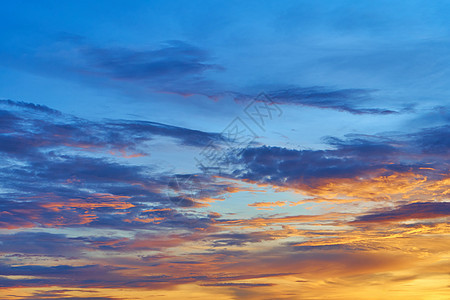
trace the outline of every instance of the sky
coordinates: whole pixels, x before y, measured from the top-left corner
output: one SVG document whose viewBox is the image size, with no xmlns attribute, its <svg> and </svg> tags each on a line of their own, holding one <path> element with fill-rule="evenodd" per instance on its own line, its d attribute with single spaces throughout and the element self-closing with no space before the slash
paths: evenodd
<svg viewBox="0 0 450 300">
<path fill-rule="evenodd" d="M 449 298 L 450 133 L 450 2 L 407 0 L 233 1 L 41 1 L 3 1 L 0 18 L 0 299 L 44 300 L 51 299 L 96 300 L 185 299 L 249 300 L 290 299 L 405 299 L 436 300 Z"/>
</svg>

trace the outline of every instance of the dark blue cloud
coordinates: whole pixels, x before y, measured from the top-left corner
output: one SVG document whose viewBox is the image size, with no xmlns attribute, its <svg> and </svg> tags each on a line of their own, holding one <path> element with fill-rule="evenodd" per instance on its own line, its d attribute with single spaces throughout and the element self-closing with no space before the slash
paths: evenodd
<svg viewBox="0 0 450 300">
<path fill-rule="evenodd" d="M 20 232 L 12 234 L 4 234 L 0 235 L 1 245 L 0 252 L 4 254 L 9 253 L 17 253 L 29 255 L 61 256 L 70 257 L 78 256 L 85 247 L 82 243 L 74 239 L 68 238 L 64 235 L 60 234 L 54 234 L 43 232 Z"/>
<path fill-rule="evenodd" d="M 19 298 L 17 299 L 28 300 L 53 300 L 57 299 L 74 300 L 119 300 L 124 298 L 119 298 L 113 297 L 115 298 L 109 297 L 66 297 L 63 295 L 56 293 L 35 293 L 34 295 L 30 297 L 25 297 Z"/>
<path fill-rule="evenodd" d="M 0 287 L 7 287 L 22 286 L 35 287 L 49 285 L 53 285 L 63 287 L 71 287 L 75 284 L 80 288 L 84 287 L 109 286 L 113 286 L 123 281 L 117 271 L 124 270 L 125 268 L 114 267 L 110 266 L 92 265 L 75 266 L 65 265 L 48 266 L 38 265 L 24 265 L 16 266 L 4 264 L 0 264 L 0 275 L 7 276 L 13 275 L 24 276 L 35 276 L 39 278 L 11 280 L 6 277 L 0 277 Z"/>
<path fill-rule="evenodd" d="M 289 184 L 300 180 L 306 183 L 313 183 L 314 179 L 321 178 L 350 178 L 365 173 L 371 168 L 376 168 L 377 166 L 365 161 L 343 156 L 333 151 L 309 150 L 300 150 L 264 146 L 257 148 L 248 148 L 243 151 L 237 162 L 243 164 L 242 168 L 235 171 L 234 173 L 238 178 L 267 183 L 274 183 L 282 185 Z"/>
<path fill-rule="evenodd" d="M 32 110 L 38 111 L 49 114 L 59 115 L 62 113 L 58 111 L 50 108 L 44 105 L 37 104 L 24 102 L 22 101 L 13 101 L 8 99 L 6 100 L 0 100 L 0 104 L 5 105 Z"/>
<path fill-rule="evenodd" d="M 80 52 L 84 57 L 87 63 L 85 67 L 93 70 L 97 73 L 114 79 L 137 80 L 144 80 L 148 79 L 152 80 L 165 79 L 170 81 L 174 81 L 185 76 L 200 74 L 209 69 L 220 69 L 220 66 L 207 63 L 205 62 L 210 58 L 208 52 L 204 50 L 181 41 L 168 41 L 158 49 L 152 50 L 133 50 L 126 48 L 101 48 L 84 45 L 80 48 Z"/>
<path fill-rule="evenodd" d="M 218 142 L 222 141 L 224 138 L 218 133 L 211 133 L 168 125 L 154 122 L 142 121 L 128 121 L 124 120 L 122 121 L 114 121 L 106 122 L 105 126 L 106 126 L 105 130 L 109 130 L 109 132 L 118 132 L 128 134 L 132 136 L 141 134 L 143 136 L 150 134 L 159 136 L 163 136 L 175 138 L 179 140 L 181 144 L 189 146 L 204 147 L 213 141 Z"/>
<path fill-rule="evenodd" d="M 214 88 L 217 83 L 207 78 L 206 73 L 222 71 L 224 67 L 211 62 L 212 58 L 208 51 L 180 40 L 171 40 L 163 42 L 151 48 L 140 48 L 105 46 L 100 46 L 90 43 L 86 38 L 70 34 L 60 34 L 58 38 L 50 41 L 45 45 L 37 45 L 28 49 L 21 48 L 20 52 L 26 56 L 20 56 L 15 53 L 8 53 L 8 64 L 13 66 L 49 76 L 77 81 L 92 86 L 118 90 L 125 94 L 140 95 L 146 95 L 150 92 L 159 92 L 174 93 L 184 95 L 198 94 L 208 96 L 214 96 L 218 93 Z"/>
<path fill-rule="evenodd" d="M 375 173 L 388 175 L 393 172 L 408 172 L 425 173 L 432 178 L 448 172 L 448 152 L 450 147 L 448 142 L 449 130 L 448 126 L 429 128 L 412 134 L 376 136 L 360 135 L 349 135 L 344 139 L 329 137 L 323 139 L 333 148 L 328 150 L 300 150 L 266 146 L 244 148 L 238 157 L 231 157 L 230 160 L 234 162 L 236 167 L 230 175 L 239 178 L 264 183 L 270 183 L 283 186 L 293 184 L 300 184 L 313 185 L 319 180 L 330 180 L 338 178 L 352 178 L 368 176 Z"/>
<path fill-rule="evenodd" d="M 55 149 L 59 147 L 78 149 L 84 149 L 90 151 L 109 150 L 121 155 L 146 154 L 145 143 L 158 137 L 168 137 L 176 139 L 180 144 L 195 147 L 202 147 L 213 141 L 219 142 L 223 140 L 221 134 L 205 132 L 153 122 L 118 120 L 105 120 L 101 122 L 95 122 L 66 115 L 48 108 L 21 102 L 9 101 L 4 102 L 7 110 L 0 111 L 2 129 L 0 133 L 0 151 L 11 155 L 26 156 L 38 155 L 40 150 Z M 35 110 L 31 114 L 22 108 Z M 19 106 L 19 111 L 12 109 Z"/>
<path fill-rule="evenodd" d="M 366 214 L 359 217 L 351 223 L 362 224 L 373 223 L 392 222 L 396 222 L 414 219 L 426 219 L 433 218 L 446 217 L 450 216 L 450 202 L 416 202 L 409 204 L 405 205 L 389 210 L 385 209 L 382 211 L 371 213 Z"/>
<path fill-rule="evenodd" d="M 425 129 L 413 135 L 413 139 L 414 138 L 419 149 L 421 149 L 423 153 L 428 154 L 434 155 L 438 155 L 449 158 L 450 153 L 450 125 L 446 125 L 438 127 Z"/>
<path fill-rule="evenodd" d="M 379 114 L 383 115 L 388 114 L 395 114 L 399 112 L 390 109 L 374 108 L 365 108 L 364 105 L 373 100 L 372 93 L 375 91 L 367 89 L 334 89 L 323 87 L 309 87 L 303 88 L 297 87 L 295 88 L 281 89 L 267 92 L 267 95 L 271 97 L 274 102 L 278 104 L 285 104 L 300 105 L 325 109 L 332 109 L 340 111 L 347 112 L 354 114 Z M 254 98 L 253 96 L 235 93 L 235 96 L 237 101 L 248 101 Z"/>
<path fill-rule="evenodd" d="M 213 247 L 234 246 L 242 246 L 248 243 L 255 243 L 263 241 L 272 239 L 272 235 L 262 232 L 242 233 L 233 233 L 226 233 L 214 234 L 207 237 L 213 240 Z"/>
<path fill-rule="evenodd" d="M 48 227 L 60 226 L 71 227 L 87 226 L 94 227 L 104 227 L 127 230 L 137 230 L 143 228 L 176 228 L 193 229 L 194 223 L 196 228 L 208 227 L 214 216 L 191 216 L 180 213 L 176 210 L 181 207 L 198 207 L 202 198 L 208 198 L 223 194 L 229 185 L 215 184 L 214 179 L 204 176 L 200 186 L 197 181 L 191 181 L 187 187 L 170 186 L 171 175 L 155 172 L 155 168 L 123 164 L 106 159 L 64 155 L 53 155 L 49 157 L 44 156 L 39 160 L 28 161 L 26 166 L 17 165 L 0 169 L 1 188 L 8 190 L 0 196 L 0 207 L 2 216 L 0 226 L 4 228 L 31 227 L 37 226 Z M 150 209 L 173 208 L 173 210 L 159 211 L 146 211 Z M 175 196 L 169 197 L 165 189 L 174 190 Z M 159 222 L 153 223 L 144 222 L 158 217 Z M 202 189 L 205 184 L 209 188 Z M 174 202 L 174 198 L 181 198 Z M 184 192 L 179 189 L 188 190 Z"/>
</svg>

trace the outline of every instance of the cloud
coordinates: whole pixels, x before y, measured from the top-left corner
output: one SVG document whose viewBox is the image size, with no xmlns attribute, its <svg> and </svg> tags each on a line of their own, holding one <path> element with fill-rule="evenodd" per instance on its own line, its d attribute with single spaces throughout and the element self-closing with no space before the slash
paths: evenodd
<svg viewBox="0 0 450 300">
<path fill-rule="evenodd" d="M 163 173 L 151 166 L 132 164 L 123 159 L 151 153 L 151 147 L 148 142 L 154 140 L 170 142 L 168 139 L 174 140 L 180 147 L 202 147 L 214 140 L 219 147 L 224 140 L 220 134 L 199 131 L 152 122 L 117 120 L 106 120 L 94 122 L 57 112 L 49 108 L 9 100 L 1 103 L 4 109 L 0 110 L 2 127 L 0 134 L 0 156 L 5 163 L 0 169 L 2 207 L 0 226 L 4 228 L 23 228 L 39 226 L 50 227 L 82 226 L 84 225 L 106 227 L 137 228 L 153 226 L 162 222 L 175 227 L 184 226 L 195 219 L 199 220 L 197 227 L 207 226 L 211 221 L 206 212 L 204 216 L 199 218 L 188 217 L 175 211 L 150 211 L 154 209 L 206 206 L 235 184 L 219 183 L 212 177 L 193 174 L 192 178 L 197 178 L 188 187 L 192 192 L 185 194 L 175 188 L 175 197 L 180 197 L 185 200 L 175 202 L 166 192 L 175 187 L 168 185 L 175 174 Z"/>
<path fill-rule="evenodd" d="M 313 281 L 323 277 L 357 276 L 365 272 L 388 271 L 407 264 L 403 258 L 401 237 L 411 237 L 411 241 L 426 241 L 446 230 L 438 219 L 448 216 L 446 204 L 438 202 L 448 196 L 446 142 L 441 140 L 449 130 L 445 126 L 429 128 L 411 134 L 361 135 L 348 135 L 343 138 L 329 137 L 324 139 L 329 146 L 327 150 L 305 150 L 266 146 L 243 149 L 239 156 L 230 157 L 232 171 L 219 177 L 210 175 L 161 173 L 153 166 L 135 164 L 110 152 L 123 152 L 127 155 L 152 153 L 148 141 L 174 139 L 179 146 L 199 147 L 211 141 L 222 141 L 221 135 L 149 122 L 118 120 L 91 121 L 26 105 L 5 102 L 1 111 L 3 126 L 0 135 L 4 142 L 0 148 L 5 165 L 0 168 L 1 193 L 0 198 L 1 228 L 23 230 L 0 236 L 3 254 L 0 284 L 4 287 L 43 287 L 47 285 L 103 289 L 119 286 L 163 289 L 196 284 L 228 290 L 256 287 L 271 289 L 272 283 L 234 281 L 277 277 L 276 284 L 290 276 L 301 276 Z M 206 211 L 207 205 L 225 198 L 225 194 L 255 191 L 242 185 L 243 181 L 274 186 L 277 190 L 291 189 L 319 199 L 356 200 L 338 210 L 309 215 L 300 213 L 260 215 L 246 218 Z M 366 210 L 357 205 L 362 202 L 375 200 L 382 204 L 397 199 L 402 204 L 393 209 Z M 259 208 L 289 205 L 288 200 L 249 204 Z M 400 221 L 413 221 L 415 226 L 390 227 Z M 442 249 L 432 243 L 433 258 L 437 258 Z M 386 239 L 396 241 L 388 245 L 392 255 L 378 252 L 387 248 Z M 416 200 L 432 197 L 436 202 Z M 49 259 L 55 263 L 48 265 L 40 262 Z M 87 229 L 92 235 L 77 233 Z M 54 234 L 55 230 L 64 230 L 64 234 Z M 111 234 L 102 234 L 106 228 Z M 177 184 L 170 184 L 175 177 Z"/>
<path fill-rule="evenodd" d="M 216 221 L 220 224 L 228 226 L 235 226 L 247 228 L 251 228 L 264 227 L 270 225 L 290 224 L 311 223 L 332 223 L 332 221 L 348 216 L 348 214 L 342 213 L 325 213 L 327 214 L 313 215 L 296 215 L 284 216 L 277 214 L 273 215 L 256 217 L 248 219 L 223 219 Z"/>
<path fill-rule="evenodd" d="M 120 281 L 120 276 L 117 271 L 127 269 L 122 267 L 118 267 L 95 265 L 83 265 L 79 266 L 63 265 L 50 266 L 38 265 L 27 265 L 15 266 L 0 264 L 0 275 L 7 276 L 26 276 L 25 279 L 12 280 L 5 277 L 0 278 L 0 286 L 5 287 L 10 287 L 18 285 L 25 287 L 33 287 L 46 286 L 49 281 L 52 282 L 52 285 L 63 287 L 73 287 L 75 282 L 78 288 L 99 286 L 101 281 L 99 279 L 111 286 Z"/>
<path fill-rule="evenodd" d="M 54 115 L 59 115 L 62 113 L 58 111 L 50 108 L 44 105 L 37 104 L 24 102 L 22 101 L 18 101 L 6 100 L 2 99 L 1 101 L 0 99 L 0 104 L 11 106 L 15 106 L 15 107 L 27 109 Z"/>
<path fill-rule="evenodd" d="M 14 54 L 9 54 L 9 63 L 36 72 L 77 81 L 93 86 L 110 88 L 118 90 L 125 94 L 144 95 L 153 92 L 175 93 L 186 96 L 198 94 L 210 97 L 215 96 L 214 87 L 216 83 L 208 79 L 205 73 L 221 71 L 225 68 L 212 62 L 211 55 L 205 50 L 184 41 L 176 40 L 166 41 L 152 47 L 139 48 L 104 46 L 99 46 L 89 42 L 86 38 L 63 33 L 56 39 L 44 45 L 37 46 L 31 49 L 21 49 L 25 56 L 18 56 Z"/>
<path fill-rule="evenodd" d="M 450 153 L 450 141 L 448 138 L 450 135 L 450 125 L 441 126 L 432 128 L 427 128 L 419 132 L 412 135 L 416 142 L 419 149 L 421 149 L 423 153 L 433 155 L 438 155 L 444 157 L 448 157 Z"/>
<path fill-rule="evenodd" d="M 367 89 L 333 89 L 325 87 L 307 87 L 303 88 L 299 87 L 282 89 L 267 92 L 266 94 L 277 104 L 294 105 L 299 105 L 319 108 L 324 109 L 329 109 L 356 114 L 378 114 L 380 115 L 395 114 L 400 112 L 388 109 L 374 108 L 367 108 L 361 107 L 361 103 L 371 102 L 373 100 L 371 94 L 375 91 Z M 236 93 L 235 97 L 237 101 L 250 101 L 254 99 L 254 96 Z"/>
<path fill-rule="evenodd" d="M 174 138 L 182 145 L 197 147 L 202 147 L 213 141 L 220 142 L 224 139 L 219 133 L 210 133 L 153 122 L 118 120 L 106 120 L 95 122 L 60 113 L 48 108 L 22 102 L 16 102 L 9 100 L 4 103 L 7 109 L 0 112 L 4 116 L 1 122 L 3 126 L 0 147 L 0 151 L 13 155 L 38 155 L 39 150 L 54 149 L 58 147 L 69 148 L 90 151 L 106 151 L 126 157 L 130 157 L 148 154 L 146 150 L 146 143 L 158 137 Z M 24 110 L 32 108 L 36 113 L 31 114 Z M 13 108 L 19 108 L 18 112 Z"/>
<path fill-rule="evenodd" d="M 85 246 L 77 240 L 69 238 L 61 234 L 53 234 L 45 232 L 23 232 L 19 232 L 12 234 L 1 234 L 1 247 L 0 251 L 4 254 L 9 253 L 19 253 L 31 255 L 60 256 L 67 256 L 67 257 L 80 255 Z"/>
<path fill-rule="evenodd" d="M 240 155 L 227 158 L 234 163 L 235 168 L 228 176 L 261 184 L 270 184 L 281 187 L 289 187 L 301 189 L 310 189 L 346 181 L 365 182 L 380 176 L 401 178 L 409 173 L 427 179 L 442 180 L 448 170 L 448 160 L 446 154 L 450 148 L 447 141 L 444 137 L 448 135 L 448 126 L 428 128 L 410 134 L 399 134 L 371 136 L 367 135 L 347 135 L 345 139 L 341 139 L 334 137 L 327 137 L 323 139 L 331 148 L 326 150 L 301 150 L 267 146 L 244 148 Z"/>
<path fill-rule="evenodd" d="M 247 205 L 251 207 L 255 207 L 259 210 L 270 210 L 274 209 L 271 207 L 277 207 L 284 206 L 287 204 L 286 201 L 278 201 L 274 202 L 257 202 L 249 204 Z"/>
<path fill-rule="evenodd" d="M 281 147 L 275 147 L 264 146 L 256 148 L 248 148 L 243 151 L 238 161 L 243 163 L 245 167 L 234 173 L 239 174 L 239 178 L 264 183 L 277 183 L 281 185 L 301 179 L 308 181 L 311 179 L 324 177 L 326 178 L 349 177 L 366 172 L 368 164 L 362 161 L 355 160 L 345 157 L 341 157 L 337 155 L 333 155 L 333 152 L 323 151 L 286 149 Z"/>
<path fill-rule="evenodd" d="M 236 246 L 241 246 L 250 243 L 255 243 L 260 242 L 267 239 L 270 239 L 270 236 L 262 232 L 258 232 L 254 233 L 222 233 L 208 236 L 213 240 L 213 247 Z"/>
<path fill-rule="evenodd" d="M 255 287 L 259 287 L 272 286 L 275 284 L 267 283 L 217 283 L 215 284 L 205 284 L 202 286 L 210 286 L 229 287 L 250 288 Z"/>
<path fill-rule="evenodd" d="M 435 218 L 446 217 L 450 216 L 450 202 L 417 202 L 405 205 L 390 210 L 384 209 L 379 212 L 369 213 L 358 217 L 355 221 L 350 223 L 361 224 L 370 223 L 374 222 L 378 223 L 385 222 L 397 222 L 415 219 L 430 219 Z"/>
<path fill-rule="evenodd" d="M 134 80 L 155 79 L 162 78 L 172 80 L 178 77 L 183 77 L 187 75 L 200 74 L 209 69 L 221 68 L 218 66 L 204 62 L 209 58 L 208 52 L 185 42 L 173 40 L 167 42 L 158 49 L 141 51 L 124 48 L 102 48 L 90 47 L 84 44 L 79 50 L 87 62 L 89 68 L 95 70 L 97 74 L 101 74 L 116 79 Z"/>
</svg>

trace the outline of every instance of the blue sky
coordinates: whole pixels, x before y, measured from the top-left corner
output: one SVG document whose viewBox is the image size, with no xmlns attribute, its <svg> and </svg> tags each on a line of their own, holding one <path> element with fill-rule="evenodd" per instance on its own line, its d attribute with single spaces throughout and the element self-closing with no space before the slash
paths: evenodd
<svg viewBox="0 0 450 300">
<path fill-rule="evenodd" d="M 5 1 L 0 11 L 0 206 L 0 287 L 5 299 L 148 299 L 158 295 L 167 299 L 188 297 L 227 299 L 337 299 L 348 298 L 357 286 L 359 299 L 384 298 L 407 299 L 445 299 L 445 259 L 448 224 L 450 85 L 450 1 L 431 1 L 57 1 Z M 221 155 L 216 163 L 222 169 L 206 172 L 198 166 L 208 149 Z M 245 125 L 252 140 L 243 142 L 229 136 L 237 121 Z M 264 126 L 259 127 L 248 113 L 257 108 L 264 114 Z"/>
</svg>

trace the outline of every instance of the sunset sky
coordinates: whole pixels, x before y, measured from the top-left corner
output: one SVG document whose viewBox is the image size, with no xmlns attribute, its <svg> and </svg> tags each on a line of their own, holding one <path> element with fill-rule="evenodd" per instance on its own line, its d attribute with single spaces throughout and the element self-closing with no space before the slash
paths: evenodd
<svg viewBox="0 0 450 300">
<path fill-rule="evenodd" d="M 450 173 L 450 2 L 437 0 L 239 1 L 86 1 L 1 1 L 0 13 L 0 300 L 48 300 L 52 299 L 93 300 L 196 299 L 230 300 L 311 299 L 347 300 L 352 299 L 448 300 L 450 296 Z"/>
</svg>

